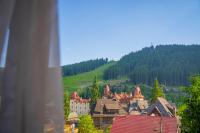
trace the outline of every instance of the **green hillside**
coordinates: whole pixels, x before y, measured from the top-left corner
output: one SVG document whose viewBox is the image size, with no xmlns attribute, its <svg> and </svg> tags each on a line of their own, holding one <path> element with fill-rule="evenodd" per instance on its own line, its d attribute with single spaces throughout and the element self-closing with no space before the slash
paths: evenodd
<svg viewBox="0 0 200 133">
<path fill-rule="evenodd" d="M 66 91 L 67 89 L 69 93 L 70 93 L 74 91 L 76 91 L 82 88 L 84 88 L 91 85 L 93 81 L 95 76 L 96 76 L 98 80 L 103 80 L 103 75 L 105 70 L 109 68 L 111 66 L 115 64 L 117 62 L 111 61 L 113 62 L 110 62 L 92 71 L 83 73 L 77 75 L 69 76 L 63 78 L 64 88 Z"/>
<path fill-rule="evenodd" d="M 99 59 L 97 58 L 98 59 L 83 61 L 81 62 L 68 65 L 66 65 L 62 66 L 62 73 L 63 77 L 67 76 L 71 76 L 79 74 L 86 72 L 89 72 L 96 69 L 101 66 L 108 63 L 108 59 L 100 58 Z"/>
<path fill-rule="evenodd" d="M 122 57 L 117 63 L 106 70 L 104 74 L 104 80 L 118 79 L 124 76 L 127 76 L 130 81 L 135 84 L 141 84 L 153 85 L 155 77 L 156 78 L 157 78 L 161 84 L 164 84 L 168 86 L 176 86 L 189 85 L 189 77 L 193 75 L 198 74 L 200 73 L 200 45 L 177 45 L 173 44 L 175 45 L 159 45 L 155 47 L 153 46 L 144 48 L 141 50 L 135 52 L 131 52 L 131 53 Z"/>
<path fill-rule="evenodd" d="M 142 93 L 145 97 L 147 99 L 151 98 L 150 97 L 151 89 L 152 86 L 150 86 L 143 84 L 135 84 L 131 82 L 129 82 L 128 77 L 121 77 L 117 79 L 105 80 L 103 78 L 104 72 L 110 68 L 110 66 L 114 66 L 117 62 L 110 62 L 92 71 L 79 74 L 76 75 L 63 77 L 64 90 L 67 90 L 70 94 L 74 91 L 77 91 L 81 97 L 85 97 L 88 98 L 88 86 L 89 88 L 92 84 L 95 76 L 96 76 L 99 82 L 100 92 L 102 95 L 103 91 L 103 87 L 105 84 L 109 84 L 112 92 L 115 93 L 125 92 L 129 93 L 132 92 L 135 85 L 139 85 L 141 87 Z M 181 101 L 178 100 L 182 94 L 179 89 L 176 88 L 178 87 L 169 87 L 163 86 L 164 91 L 167 99 L 171 102 L 176 103 L 176 105 L 180 105 Z"/>
</svg>

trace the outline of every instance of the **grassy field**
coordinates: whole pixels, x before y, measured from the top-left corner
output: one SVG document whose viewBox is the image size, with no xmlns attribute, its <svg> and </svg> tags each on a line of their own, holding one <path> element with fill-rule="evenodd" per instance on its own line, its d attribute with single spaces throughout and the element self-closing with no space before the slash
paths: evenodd
<svg viewBox="0 0 200 133">
<path fill-rule="evenodd" d="M 63 79 L 64 89 L 69 91 L 68 92 L 70 93 L 74 91 L 76 91 L 82 88 L 84 88 L 91 85 L 93 82 L 95 76 L 96 76 L 98 80 L 103 80 L 103 74 L 105 70 L 116 63 L 117 62 L 111 61 L 113 62 L 110 62 L 92 71 L 76 75 L 64 77 Z"/>
</svg>

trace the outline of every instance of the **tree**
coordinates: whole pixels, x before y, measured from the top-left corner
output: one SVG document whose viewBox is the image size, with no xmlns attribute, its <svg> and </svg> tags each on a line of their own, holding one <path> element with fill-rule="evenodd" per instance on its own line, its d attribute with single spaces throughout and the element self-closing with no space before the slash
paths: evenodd
<svg viewBox="0 0 200 133">
<path fill-rule="evenodd" d="M 184 89 L 187 95 L 184 103 L 184 109 L 180 114 L 181 118 L 181 131 L 184 133 L 199 133 L 200 131 L 200 97 L 200 76 L 193 76 L 191 79 L 191 86 L 187 87 Z"/>
<path fill-rule="evenodd" d="M 154 82 L 154 87 L 152 91 L 152 96 L 150 97 L 152 97 L 151 101 L 153 102 L 159 97 L 164 97 L 164 95 L 163 90 L 159 84 L 158 80 L 156 78 Z"/>
<path fill-rule="evenodd" d="M 189 85 L 187 78 L 192 74 L 200 73 L 200 60 L 199 62 L 200 54 L 200 45 L 178 45 L 174 44 L 176 45 L 158 45 L 154 48 L 153 46 L 144 48 L 141 50 L 134 52 L 132 52 L 122 57 L 121 59 L 104 71 L 104 76 L 103 76 L 105 80 L 114 79 L 116 79 L 120 77 L 128 77 L 132 83 L 137 84 L 146 83 L 144 84 L 152 85 L 154 82 L 154 77 L 158 77 L 160 83 L 165 84 L 172 86 Z"/>
<path fill-rule="evenodd" d="M 108 126 L 104 131 L 104 133 L 110 133 L 110 131 L 112 127 L 112 125 Z"/>
<path fill-rule="evenodd" d="M 82 62 L 69 65 L 62 66 L 62 70 L 63 76 L 69 76 L 79 74 L 85 72 L 91 71 L 109 62 L 108 61 L 107 59 L 99 58 L 101 59 L 92 60 L 84 61 Z"/>
<path fill-rule="evenodd" d="M 80 117 L 80 120 L 78 124 L 78 129 L 79 133 L 96 133 L 97 131 L 94 126 L 93 121 L 90 115 L 84 115 Z"/>
<path fill-rule="evenodd" d="M 100 97 L 99 91 L 99 87 L 96 76 L 95 77 L 91 91 L 91 103 L 92 105 L 96 104 L 97 99 Z"/>
<path fill-rule="evenodd" d="M 70 112 L 70 100 L 69 96 L 67 92 L 64 92 L 64 114 L 65 120 L 67 120 L 68 116 Z"/>
</svg>

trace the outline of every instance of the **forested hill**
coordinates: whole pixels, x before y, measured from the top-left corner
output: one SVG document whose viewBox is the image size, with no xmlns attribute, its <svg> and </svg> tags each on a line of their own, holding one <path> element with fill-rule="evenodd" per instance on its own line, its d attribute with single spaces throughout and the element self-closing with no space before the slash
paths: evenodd
<svg viewBox="0 0 200 133">
<path fill-rule="evenodd" d="M 188 84 L 188 79 L 190 75 L 196 74 L 200 73 L 200 45 L 158 45 L 160 46 L 152 47 L 154 46 L 143 48 L 142 50 L 135 52 L 133 52 L 123 57 L 114 65 L 105 71 L 104 75 L 104 79 L 114 79 L 126 76 L 134 83 L 136 84 L 141 83 L 143 83 L 151 85 L 156 77 L 161 83 L 168 85 L 184 85 Z"/>
<path fill-rule="evenodd" d="M 69 76 L 78 74 L 91 71 L 107 63 L 108 61 L 107 57 L 106 59 L 101 58 L 99 59 L 93 60 L 83 61 L 85 62 L 75 63 L 76 64 L 62 66 L 62 72 L 63 76 Z"/>
</svg>

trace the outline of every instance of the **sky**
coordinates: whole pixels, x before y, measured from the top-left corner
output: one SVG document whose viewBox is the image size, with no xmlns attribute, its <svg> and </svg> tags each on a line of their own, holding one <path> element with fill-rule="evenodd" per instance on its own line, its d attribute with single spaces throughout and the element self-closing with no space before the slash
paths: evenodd
<svg viewBox="0 0 200 133">
<path fill-rule="evenodd" d="M 123 56 L 133 51 L 137 51 L 149 46 L 153 45 L 155 46 L 161 44 L 200 44 L 200 0 L 59 0 L 58 6 L 59 10 L 59 26 L 61 61 L 61 65 L 72 64 L 91 59 L 102 58 L 107 58 L 110 60 L 118 60 Z"/>
</svg>

